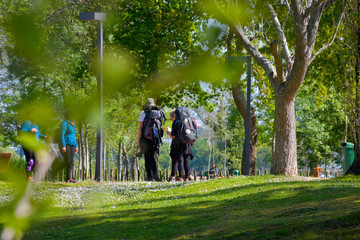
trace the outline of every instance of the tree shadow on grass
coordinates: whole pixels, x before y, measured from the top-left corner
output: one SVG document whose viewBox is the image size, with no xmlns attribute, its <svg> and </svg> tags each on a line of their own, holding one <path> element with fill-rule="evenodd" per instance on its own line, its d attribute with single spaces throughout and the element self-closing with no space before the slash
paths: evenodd
<svg viewBox="0 0 360 240">
<path fill-rule="evenodd" d="M 53 219 L 45 222 L 35 222 L 28 233 L 24 237 L 24 239 L 160 239 L 192 239 L 196 238 L 207 239 L 304 239 L 321 238 L 334 239 L 340 237 L 360 237 L 360 219 L 358 187 L 341 186 L 334 189 L 331 185 L 316 189 L 301 186 L 297 183 L 272 183 L 275 189 L 267 190 L 261 190 L 266 184 L 253 184 L 217 190 L 210 193 L 181 195 L 177 200 L 178 204 L 163 207 L 145 208 L 141 205 L 150 203 L 145 200 L 139 202 L 125 203 L 116 205 L 115 209 L 127 208 L 126 210 L 114 211 L 107 207 L 100 213 L 85 214 L 79 216 Z M 162 197 L 153 200 L 153 203 L 171 201 L 171 197 Z M 239 192 L 227 198 L 228 194 Z M 287 192 L 287 195 L 281 196 L 281 192 Z M 214 195 L 218 199 L 209 199 Z"/>
<path fill-rule="evenodd" d="M 317 188 L 318 181 L 309 182 L 307 186 L 303 184 L 303 182 L 295 181 L 283 182 L 259 183 L 254 183 L 250 184 L 248 183 L 238 186 L 215 190 L 204 193 L 195 193 L 191 192 L 187 194 L 181 194 L 181 196 L 175 196 L 158 197 L 155 199 L 151 199 L 152 203 L 172 201 L 173 199 L 180 200 L 195 199 L 194 202 L 202 201 L 202 199 L 210 198 L 208 197 L 223 199 L 223 201 L 232 201 L 236 199 L 240 200 L 249 201 L 259 200 L 268 203 L 267 199 L 275 197 L 280 204 L 282 201 L 287 202 L 296 203 L 316 201 L 321 201 L 325 196 L 325 198 L 329 195 L 334 195 L 335 198 L 339 193 L 348 191 L 348 187 L 337 184 L 336 188 L 332 188 L 330 181 L 328 187 L 321 189 L 325 195 L 313 189 Z M 116 207 L 121 207 L 136 204 L 145 204 L 149 202 L 149 199 L 132 200 L 130 197 L 129 200 L 119 204 L 116 204 Z M 283 192 L 289 191 L 290 189 L 293 193 L 294 197 L 290 198 L 281 196 Z M 270 183 L 272 190 L 268 191 L 269 190 L 264 191 L 269 185 Z M 302 197 L 295 197 L 299 194 Z M 108 205 L 107 207 L 114 206 L 112 205 Z M 174 187 L 182 187 L 178 185 Z"/>
</svg>

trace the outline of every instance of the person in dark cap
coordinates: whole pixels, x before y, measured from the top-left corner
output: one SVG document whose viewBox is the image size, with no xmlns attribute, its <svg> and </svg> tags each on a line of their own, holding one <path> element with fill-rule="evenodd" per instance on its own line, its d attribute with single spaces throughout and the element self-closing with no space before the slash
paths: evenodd
<svg viewBox="0 0 360 240">
<path fill-rule="evenodd" d="M 166 119 L 163 111 L 160 107 L 156 106 L 154 101 L 152 98 L 148 98 L 143 106 L 143 110 L 140 115 L 139 121 L 138 138 L 138 146 L 140 150 L 144 155 L 145 161 L 145 167 L 148 181 L 159 181 L 158 170 L 158 166 L 157 161 L 160 147 L 162 144 L 163 129 L 162 128 L 163 123 Z"/>
</svg>

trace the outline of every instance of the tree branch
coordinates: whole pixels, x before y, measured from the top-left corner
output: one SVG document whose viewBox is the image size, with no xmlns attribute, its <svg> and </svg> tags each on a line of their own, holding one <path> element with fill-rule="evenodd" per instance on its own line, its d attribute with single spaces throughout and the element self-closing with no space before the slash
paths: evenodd
<svg viewBox="0 0 360 240">
<path fill-rule="evenodd" d="M 240 23 L 236 21 L 235 23 L 233 19 L 229 19 L 228 15 L 222 11 L 220 6 L 213 0 L 208 0 L 206 6 L 213 13 L 215 17 L 221 19 L 221 21 L 231 27 L 235 30 L 235 35 L 247 51 L 258 64 L 265 70 L 267 77 L 275 91 L 278 85 L 276 81 L 277 79 L 277 73 L 275 68 L 269 59 L 262 55 L 258 49 L 254 46 L 246 35 Z M 291 0 L 298 3 L 298 7 L 301 8 L 301 0 Z M 302 21 L 297 21 L 300 22 Z"/>
<path fill-rule="evenodd" d="M 238 84 L 234 84 L 232 87 L 233 98 L 238 110 L 244 119 L 246 119 L 246 98 L 243 91 L 242 87 Z"/>
<path fill-rule="evenodd" d="M 306 9 L 305 16 L 305 18 L 308 18 L 313 10 L 315 9 L 326 0 L 320 0 L 311 6 L 309 7 L 311 8 Z"/>
<path fill-rule="evenodd" d="M 66 3 L 66 6 L 62 8 L 55 12 L 45 20 L 43 24 L 48 23 L 54 18 L 61 13 L 67 9 L 68 9 L 76 5 L 83 4 L 89 0 L 84 0 L 80 1 L 82 0 L 78 1 L 80 2 L 74 1 L 71 3 Z"/>
<path fill-rule="evenodd" d="M 334 41 L 339 28 L 342 20 L 344 16 L 346 7 L 345 8 L 345 4 L 342 11 L 342 12 L 338 21 L 337 24 L 336 28 L 332 37 L 329 43 L 328 43 L 317 51 L 311 58 L 309 64 L 323 51 L 332 45 Z"/>
<path fill-rule="evenodd" d="M 266 72 L 267 76 L 271 83 L 274 89 L 275 89 L 276 85 L 277 87 L 275 79 L 277 78 L 276 71 L 274 67 L 271 63 L 269 59 L 268 59 L 260 53 L 258 49 L 253 46 L 253 45 L 245 34 L 242 27 L 240 23 L 236 23 L 234 24 L 234 28 L 236 31 L 236 35 L 247 51 L 259 65 L 261 65 Z"/>
<path fill-rule="evenodd" d="M 232 45 L 234 38 L 234 29 L 231 27 L 230 27 L 228 35 L 226 41 L 228 52 L 232 51 L 233 49 L 232 50 Z"/>
<path fill-rule="evenodd" d="M 288 10 L 291 14 L 293 17 L 293 11 L 292 13 L 290 5 L 288 1 L 289 0 L 285 0 L 287 8 L 288 8 Z"/>
<path fill-rule="evenodd" d="M 273 40 L 270 45 L 270 47 L 272 51 L 274 57 L 276 68 L 278 79 L 278 85 L 279 85 L 284 82 L 283 73 L 282 63 L 280 54 L 278 49 L 278 45 L 276 40 Z"/>
<path fill-rule="evenodd" d="M 285 27 L 289 14 L 289 10 L 286 14 L 285 20 L 284 21 L 282 25 L 282 29 L 285 29 Z"/>
<path fill-rule="evenodd" d="M 332 5 L 334 1 L 337 1 L 335 0 L 328 0 L 324 5 L 324 10 L 326 10 Z"/>
<path fill-rule="evenodd" d="M 293 13 L 293 19 L 294 29 L 296 41 L 296 48 L 299 49 L 305 49 L 306 47 L 306 31 L 303 31 L 306 29 L 307 25 L 304 16 L 304 11 L 301 0 L 291 0 L 291 5 Z M 305 56 L 299 56 L 301 60 Z"/>
<path fill-rule="evenodd" d="M 261 30 L 261 37 L 263 40 L 267 45 L 268 46 L 270 47 L 270 42 L 267 37 L 264 33 L 263 28 L 264 25 L 263 21 L 263 17 L 261 20 L 261 27 L 262 25 Z"/>
<path fill-rule="evenodd" d="M 291 5 L 293 18 L 295 22 L 299 23 L 303 23 L 303 12 L 304 10 L 302 5 L 302 1 L 300 0 L 291 0 Z"/>
<path fill-rule="evenodd" d="M 290 56 L 290 51 L 288 47 L 287 40 L 285 36 L 284 32 L 279 21 L 276 13 L 273 8 L 271 4 L 268 4 L 272 17 L 278 33 L 278 35 L 281 41 L 285 56 L 287 65 L 287 69 L 290 64 L 291 64 L 290 60 L 291 60 Z"/>
<path fill-rule="evenodd" d="M 261 40 L 262 38 L 263 40 L 266 44 L 266 45 L 270 47 L 271 44 L 269 40 L 266 35 L 262 34 L 261 36 Z"/>
</svg>

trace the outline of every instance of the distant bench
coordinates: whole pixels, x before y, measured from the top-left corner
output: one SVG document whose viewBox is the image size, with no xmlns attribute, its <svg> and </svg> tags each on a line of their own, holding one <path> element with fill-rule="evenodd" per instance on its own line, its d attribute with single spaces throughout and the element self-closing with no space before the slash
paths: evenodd
<svg viewBox="0 0 360 240">
<path fill-rule="evenodd" d="M 4 172 L 8 170 L 11 158 L 12 158 L 12 153 L 0 153 L 0 172 Z"/>
</svg>

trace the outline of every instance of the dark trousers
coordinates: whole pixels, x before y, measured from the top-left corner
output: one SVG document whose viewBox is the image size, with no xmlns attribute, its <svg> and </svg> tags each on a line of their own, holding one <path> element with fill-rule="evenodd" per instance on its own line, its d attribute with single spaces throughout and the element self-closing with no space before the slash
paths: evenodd
<svg viewBox="0 0 360 240">
<path fill-rule="evenodd" d="M 157 164 L 158 156 L 158 149 L 154 147 L 153 141 L 151 140 L 146 139 L 142 138 L 140 141 L 141 150 L 144 154 L 145 162 L 145 167 L 147 175 L 147 180 L 152 182 L 153 178 L 158 178 L 158 162 Z"/>
<path fill-rule="evenodd" d="M 66 152 L 62 152 L 62 149 L 60 149 L 60 151 L 64 159 L 64 164 L 67 170 L 66 180 L 70 180 L 72 178 L 72 174 L 74 165 L 75 149 L 75 146 L 71 145 L 66 145 Z"/>
<path fill-rule="evenodd" d="M 178 158 L 174 157 L 173 159 L 172 157 L 172 163 L 171 176 L 174 177 L 175 177 L 176 173 L 176 167 L 178 167 L 179 175 L 180 176 L 182 176 L 184 169 L 183 158 Z"/>
<path fill-rule="evenodd" d="M 29 165 L 30 160 L 32 159 L 34 161 L 32 171 L 33 171 L 35 166 L 38 164 L 34 152 L 23 147 L 23 149 L 26 161 L 26 173 L 27 171 L 28 175 L 30 175 L 28 170 L 27 169 L 27 168 Z"/>
<path fill-rule="evenodd" d="M 172 159 L 172 165 L 171 176 L 175 176 L 176 172 L 176 163 L 178 166 L 179 176 L 182 177 L 184 176 L 186 179 L 190 174 L 190 164 L 191 152 L 190 154 L 188 148 L 190 147 L 185 144 L 172 144 L 171 146 L 171 150 L 170 155 Z M 183 174 L 185 170 L 185 177 Z"/>
</svg>

